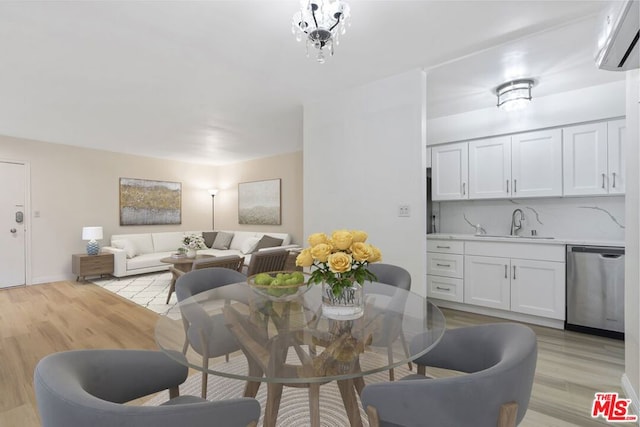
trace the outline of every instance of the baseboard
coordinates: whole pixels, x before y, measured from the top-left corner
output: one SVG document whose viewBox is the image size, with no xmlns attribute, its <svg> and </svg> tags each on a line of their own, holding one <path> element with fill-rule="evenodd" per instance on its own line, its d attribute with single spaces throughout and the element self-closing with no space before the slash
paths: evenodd
<svg viewBox="0 0 640 427">
<path fill-rule="evenodd" d="M 428 299 L 437 306 L 468 312 L 501 318 L 516 321 L 538 325 L 556 329 L 564 329 L 564 320 L 553 319 L 508 311 L 490 308 L 455 302 L 431 298 Z"/>
<path fill-rule="evenodd" d="M 640 404 L 639 400 L 638 395 L 635 390 L 634 390 L 626 373 L 622 374 L 621 382 L 622 388 L 627 398 L 631 400 L 633 414 L 640 415 Z"/>
<path fill-rule="evenodd" d="M 33 277 L 31 283 L 27 283 L 30 285 L 34 285 L 39 284 L 56 282 L 63 281 L 75 281 L 76 277 L 67 275 L 54 275 L 50 276 Z"/>
</svg>

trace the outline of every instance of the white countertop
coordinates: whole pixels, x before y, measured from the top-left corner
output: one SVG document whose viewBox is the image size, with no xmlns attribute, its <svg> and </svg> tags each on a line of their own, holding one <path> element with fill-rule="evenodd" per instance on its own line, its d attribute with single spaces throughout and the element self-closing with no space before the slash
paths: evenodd
<svg viewBox="0 0 640 427">
<path fill-rule="evenodd" d="M 575 238 L 541 238 L 541 235 L 536 238 L 522 237 L 512 238 L 514 237 L 485 235 L 465 234 L 437 233 L 427 235 L 427 239 L 481 241 L 493 241 L 515 243 L 553 244 L 554 245 L 578 245 L 601 246 L 608 246 L 625 247 L 624 241 L 604 240 L 595 240 Z"/>
</svg>

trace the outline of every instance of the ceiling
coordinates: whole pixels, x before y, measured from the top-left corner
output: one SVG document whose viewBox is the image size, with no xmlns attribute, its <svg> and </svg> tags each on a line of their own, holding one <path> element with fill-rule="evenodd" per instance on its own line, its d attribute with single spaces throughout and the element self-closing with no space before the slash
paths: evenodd
<svg viewBox="0 0 640 427">
<path fill-rule="evenodd" d="M 298 8 L 298 1 L 225 1 L 0 1 L 0 134 L 131 154 L 218 165 L 302 150 L 302 108 L 303 102 L 414 68 L 428 69 L 428 117 L 454 114 L 494 104 L 493 88 L 511 77 L 532 77 L 537 80 L 534 96 L 623 79 L 625 74 L 597 71 L 593 63 L 597 18 L 607 3 L 589 0 L 551 1 L 376 1 L 350 0 L 352 23 L 333 56 L 323 65 L 305 57 L 305 47 L 291 34 L 291 17 Z"/>
</svg>

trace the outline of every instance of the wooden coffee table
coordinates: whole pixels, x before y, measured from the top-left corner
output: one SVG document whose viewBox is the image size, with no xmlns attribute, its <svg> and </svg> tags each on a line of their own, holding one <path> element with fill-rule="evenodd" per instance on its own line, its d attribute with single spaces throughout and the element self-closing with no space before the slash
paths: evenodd
<svg viewBox="0 0 640 427">
<path fill-rule="evenodd" d="M 192 270 L 193 262 L 198 259 L 209 258 L 213 258 L 213 255 L 209 255 L 201 254 L 203 255 L 198 255 L 194 258 L 183 257 L 177 258 L 171 257 L 167 257 L 160 259 L 161 262 L 173 264 L 176 269 L 186 273 Z M 177 278 L 174 272 L 171 280 L 170 287 L 166 302 L 168 304 L 171 296 L 175 289 L 175 283 Z"/>
</svg>

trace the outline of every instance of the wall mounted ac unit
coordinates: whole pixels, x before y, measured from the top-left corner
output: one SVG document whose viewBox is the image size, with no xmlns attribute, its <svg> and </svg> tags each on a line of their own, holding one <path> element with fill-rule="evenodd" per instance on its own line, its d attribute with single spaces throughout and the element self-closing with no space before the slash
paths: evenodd
<svg viewBox="0 0 640 427">
<path fill-rule="evenodd" d="M 640 0 L 612 1 L 603 18 L 601 26 L 601 31 L 598 37 L 598 51 L 596 57 L 597 68 L 613 71 L 624 71 L 640 67 L 639 50 L 640 22 Z"/>
</svg>

